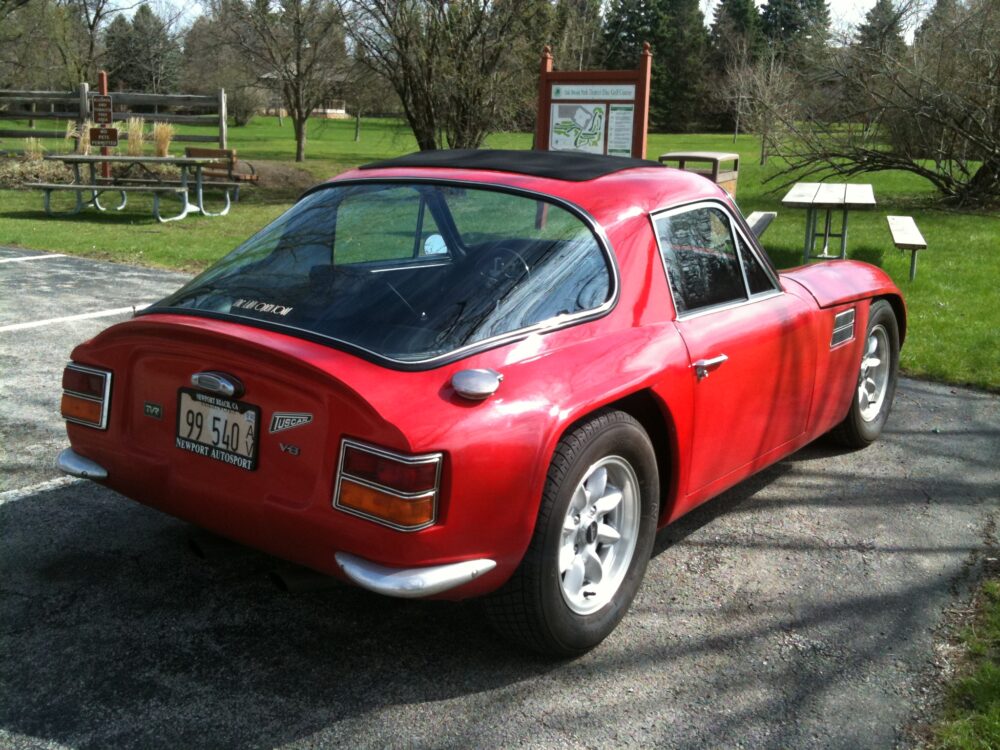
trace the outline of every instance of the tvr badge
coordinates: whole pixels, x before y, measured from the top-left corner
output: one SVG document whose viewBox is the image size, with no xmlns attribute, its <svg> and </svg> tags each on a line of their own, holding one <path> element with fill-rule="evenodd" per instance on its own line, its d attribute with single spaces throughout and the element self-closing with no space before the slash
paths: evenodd
<svg viewBox="0 0 1000 750">
<path fill-rule="evenodd" d="M 310 423 L 313 419 L 313 415 L 309 413 L 274 412 L 270 421 L 269 432 L 272 434 L 291 429 Z"/>
</svg>

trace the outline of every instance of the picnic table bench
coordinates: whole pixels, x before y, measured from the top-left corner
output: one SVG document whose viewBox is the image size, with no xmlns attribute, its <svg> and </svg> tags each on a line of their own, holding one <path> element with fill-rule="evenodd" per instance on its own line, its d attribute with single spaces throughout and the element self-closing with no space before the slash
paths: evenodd
<svg viewBox="0 0 1000 750">
<path fill-rule="evenodd" d="M 918 250 L 927 249 L 927 243 L 918 228 L 913 218 L 909 216 L 886 216 L 894 244 L 898 250 L 911 250 L 911 259 L 909 277 L 910 281 L 915 280 Z"/>
<path fill-rule="evenodd" d="M 233 200 L 238 202 L 240 185 L 244 183 L 255 185 L 259 179 L 253 164 L 246 161 L 242 162 L 250 172 L 236 171 L 239 163 L 236 149 L 220 148 L 186 147 L 185 156 L 195 158 L 209 158 L 218 159 L 220 168 L 209 167 L 204 170 L 205 184 L 215 186 L 225 184 L 235 185 Z"/>
<path fill-rule="evenodd" d="M 760 238 L 772 222 L 777 216 L 777 212 L 771 212 L 757 211 L 750 214 L 745 218 L 747 223 L 756 238 Z"/>
<path fill-rule="evenodd" d="M 115 156 L 68 154 L 46 155 L 46 160 L 59 161 L 70 166 L 73 172 L 72 183 L 25 183 L 21 187 L 42 190 L 44 194 L 44 205 L 47 215 L 71 215 L 91 206 L 100 211 L 108 210 L 100 203 L 100 195 L 106 192 L 118 192 L 121 200 L 114 210 L 125 209 L 128 193 L 144 193 L 153 195 L 153 215 L 161 222 L 179 220 L 191 213 L 200 213 L 207 216 L 225 215 L 230 209 L 229 191 L 232 186 L 225 183 L 213 183 L 223 188 L 225 204 L 222 210 L 214 213 L 207 210 L 204 204 L 204 190 L 207 185 L 203 175 L 203 168 L 219 163 L 215 158 L 135 156 Z M 131 165 L 146 173 L 140 177 L 101 178 L 97 174 L 97 165 L 105 162 Z M 51 194 L 57 191 L 73 191 L 76 195 L 76 204 L 71 211 L 55 212 L 51 206 Z M 165 218 L 160 211 L 160 195 L 168 195 L 178 198 L 181 204 L 180 213 Z M 163 165 L 180 167 L 180 180 L 166 179 L 149 169 L 146 165 Z M 84 179 L 81 172 L 82 165 L 89 166 L 89 179 Z M 195 203 L 190 202 L 193 190 Z"/>
</svg>

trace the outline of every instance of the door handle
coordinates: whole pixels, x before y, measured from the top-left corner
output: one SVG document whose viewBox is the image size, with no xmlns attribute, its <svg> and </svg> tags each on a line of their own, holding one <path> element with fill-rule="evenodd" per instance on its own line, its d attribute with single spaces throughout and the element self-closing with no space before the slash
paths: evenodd
<svg viewBox="0 0 1000 750">
<path fill-rule="evenodd" d="M 707 377 L 711 371 L 715 370 L 728 360 L 728 355 L 721 354 L 710 359 L 701 359 L 694 362 L 692 366 L 695 370 L 696 376 L 699 381 Z"/>
</svg>

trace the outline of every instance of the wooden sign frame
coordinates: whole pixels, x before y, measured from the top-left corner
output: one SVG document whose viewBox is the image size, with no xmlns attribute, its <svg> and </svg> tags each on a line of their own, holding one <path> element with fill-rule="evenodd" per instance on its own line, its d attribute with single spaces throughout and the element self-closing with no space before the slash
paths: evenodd
<svg viewBox="0 0 1000 750">
<path fill-rule="evenodd" d="M 535 141 L 535 150 L 583 150 L 588 152 L 645 158 L 647 148 L 651 57 L 650 44 L 645 42 L 638 67 L 632 70 L 553 71 L 553 60 L 550 47 L 545 46 L 541 59 L 539 81 L 539 94 Z M 577 116 L 590 117 L 589 123 L 555 122 L 559 132 L 553 131 L 555 105 L 578 105 Z M 574 146 L 567 149 L 553 148 L 553 135 L 560 137 L 564 143 L 575 132 Z M 631 139 L 623 132 L 626 127 L 631 127 Z M 590 128 L 586 133 L 580 132 L 585 124 Z M 587 136 L 581 144 L 580 135 Z"/>
</svg>

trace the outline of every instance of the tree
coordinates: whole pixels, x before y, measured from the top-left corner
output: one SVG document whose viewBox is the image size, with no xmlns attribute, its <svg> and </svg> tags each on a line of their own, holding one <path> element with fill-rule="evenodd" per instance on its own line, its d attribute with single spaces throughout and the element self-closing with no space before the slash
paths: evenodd
<svg viewBox="0 0 1000 750">
<path fill-rule="evenodd" d="M 699 120 L 704 110 L 703 84 L 708 38 L 698 0 L 614 0 L 609 8 L 604 35 L 606 63 L 608 67 L 626 69 L 636 67 L 645 41 L 649 41 L 653 55 L 650 97 L 650 113 L 654 127 L 664 130 L 683 131 Z"/>
<path fill-rule="evenodd" d="M 796 122 L 799 112 L 798 80 L 780 56 L 778 50 L 769 48 L 751 60 L 746 56 L 742 62 L 735 59 L 727 70 L 725 94 L 736 103 L 737 113 L 744 128 L 760 138 L 760 165 L 765 165 L 770 155 L 781 150 L 782 145 L 788 134 L 787 123 Z"/>
<path fill-rule="evenodd" d="M 594 68 L 601 64 L 600 57 L 602 38 L 601 11 L 601 0 L 557 0 L 552 38 L 554 56 L 560 69 L 573 69 L 582 70 Z"/>
<path fill-rule="evenodd" d="M 817 116 L 812 112 L 785 121 L 794 136 L 783 151 L 790 167 L 781 174 L 798 179 L 812 175 L 852 175 L 885 170 L 903 170 L 929 180 L 946 200 L 963 205 L 988 204 L 1000 201 L 1000 69 L 1000 5 L 994 0 L 966 0 L 957 4 L 951 17 L 944 15 L 921 32 L 911 51 L 897 59 L 866 57 L 870 65 L 859 64 L 856 57 L 838 62 L 827 72 L 847 89 L 861 94 L 850 99 L 856 108 L 831 121 Z"/>
<path fill-rule="evenodd" d="M 662 7 L 659 23 L 658 43 L 652 46 L 653 64 L 650 98 L 651 117 L 657 128 L 673 132 L 688 131 L 701 120 L 705 109 L 705 87 L 706 59 L 708 51 L 708 35 L 698 0 L 660 0 Z M 637 56 L 630 67 L 635 67 Z"/>
<path fill-rule="evenodd" d="M 180 77 L 182 59 L 180 47 L 170 30 L 170 22 L 159 17 L 149 6 L 144 4 L 137 9 L 131 21 L 119 14 L 109 25 L 104 35 L 105 63 L 112 89 L 159 93 L 173 91 Z"/>
<path fill-rule="evenodd" d="M 268 91 L 261 85 L 259 72 L 249 65 L 239 50 L 219 42 L 226 39 L 226 31 L 223 21 L 210 12 L 197 18 L 191 25 L 184 36 L 182 76 L 185 90 L 191 93 L 207 95 L 216 94 L 219 89 L 225 89 L 227 97 L 227 109 L 237 127 L 247 125 L 256 113 L 268 104 Z M 206 66 L 206 60 L 211 60 L 213 64 Z"/>
<path fill-rule="evenodd" d="M 715 7 L 710 34 L 710 44 L 713 62 L 718 70 L 736 62 L 752 63 L 763 50 L 765 42 L 760 14 L 753 0 L 723 0 Z"/>
<path fill-rule="evenodd" d="M 830 14 L 827 0 L 769 0 L 762 8 L 761 20 L 765 36 L 783 58 L 791 59 L 796 67 L 802 68 L 815 61 L 818 52 L 823 51 L 829 36 Z"/>
<path fill-rule="evenodd" d="M 230 41 L 250 67 L 263 70 L 263 76 L 273 81 L 292 120 L 296 143 L 296 162 L 304 161 L 307 136 L 306 125 L 312 112 L 330 98 L 342 83 L 347 65 L 343 14 L 333 0 L 231 0 L 219 5 L 216 11 L 228 31 Z"/>
<path fill-rule="evenodd" d="M 875 6 L 868 11 L 864 22 L 858 28 L 853 46 L 856 53 L 867 57 L 897 59 L 907 50 L 903 34 L 903 21 L 909 10 L 905 5 L 898 5 L 891 0 L 877 0 Z"/>
<path fill-rule="evenodd" d="M 60 59 L 70 81 L 95 81 L 104 54 L 103 41 L 105 26 L 112 18 L 135 7 L 137 3 L 120 3 L 115 0 L 59 0 L 60 17 L 52 27 L 55 43 Z"/>
<path fill-rule="evenodd" d="M 659 36 L 662 30 L 662 9 L 656 0 L 612 0 L 609 6 L 604 25 L 604 58 L 606 67 L 614 69 L 626 69 L 635 67 L 643 49 L 643 42 L 649 42 L 655 54 L 657 46 L 661 46 Z"/>
<path fill-rule="evenodd" d="M 399 98 L 407 120 L 421 150 L 441 148 L 478 148 L 488 133 L 498 130 L 514 120 L 532 91 L 534 70 L 524 65 L 531 56 L 532 29 L 547 28 L 549 6 L 532 0 L 457 0 L 448 3 L 435 0 L 343 0 L 352 37 L 361 51 L 360 59 L 391 84 Z"/>
</svg>

